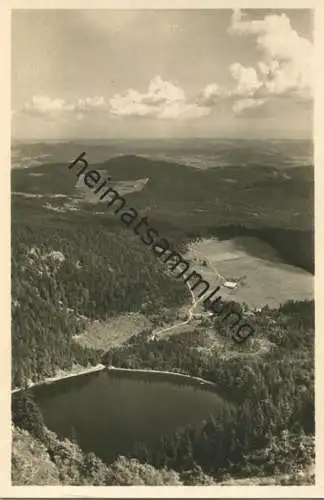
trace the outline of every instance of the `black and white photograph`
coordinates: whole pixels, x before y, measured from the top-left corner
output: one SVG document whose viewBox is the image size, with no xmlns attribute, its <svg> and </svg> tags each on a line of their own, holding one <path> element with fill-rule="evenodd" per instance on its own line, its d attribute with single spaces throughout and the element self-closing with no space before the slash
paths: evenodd
<svg viewBox="0 0 324 500">
<path fill-rule="evenodd" d="M 19 8 L 11 11 L 11 253 L 11 486 L 315 486 L 315 479 L 315 206 L 313 105 L 314 101 L 314 9 L 246 8 L 217 8 L 149 8 L 137 9 Z"/>
</svg>

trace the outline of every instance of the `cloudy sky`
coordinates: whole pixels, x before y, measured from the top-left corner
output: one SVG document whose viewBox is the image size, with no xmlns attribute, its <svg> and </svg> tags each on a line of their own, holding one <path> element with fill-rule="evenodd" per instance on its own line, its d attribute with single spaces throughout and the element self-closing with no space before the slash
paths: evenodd
<svg viewBox="0 0 324 500">
<path fill-rule="evenodd" d="M 302 138 L 311 136 L 312 108 L 312 12 L 305 10 L 250 10 L 241 11 L 223 10 L 126 10 L 122 11 L 102 10 L 22 10 L 12 13 L 12 125 L 13 137 L 38 139 L 77 138 L 220 137 L 285 138 Z"/>
</svg>

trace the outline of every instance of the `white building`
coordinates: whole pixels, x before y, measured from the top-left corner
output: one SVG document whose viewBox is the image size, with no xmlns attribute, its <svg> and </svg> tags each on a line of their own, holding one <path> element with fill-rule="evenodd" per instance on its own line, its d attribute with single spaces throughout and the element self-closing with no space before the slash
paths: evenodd
<svg viewBox="0 0 324 500">
<path fill-rule="evenodd" d="M 237 287 L 237 283 L 235 282 L 229 281 L 225 281 L 227 282 L 224 282 L 223 286 L 229 288 L 229 289 L 233 289 Z"/>
</svg>

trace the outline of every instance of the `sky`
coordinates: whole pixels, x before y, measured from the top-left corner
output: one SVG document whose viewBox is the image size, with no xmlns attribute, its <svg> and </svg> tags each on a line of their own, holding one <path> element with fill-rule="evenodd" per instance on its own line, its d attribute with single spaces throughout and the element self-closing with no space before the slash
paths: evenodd
<svg viewBox="0 0 324 500">
<path fill-rule="evenodd" d="M 240 10 L 215 9 L 211 10 L 15 10 L 12 14 L 12 136 L 17 139 L 148 138 L 192 138 L 196 137 L 235 138 L 310 138 L 312 134 L 312 96 L 313 19 L 311 10 L 246 9 Z"/>
</svg>

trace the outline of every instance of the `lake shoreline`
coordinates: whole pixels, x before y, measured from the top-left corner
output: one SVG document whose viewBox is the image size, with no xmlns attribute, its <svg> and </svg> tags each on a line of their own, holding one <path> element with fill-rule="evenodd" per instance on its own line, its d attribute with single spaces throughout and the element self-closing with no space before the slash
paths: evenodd
<svg viewBox="0 0 324 500">
<path fill-rule="evenodd" d="M 168 371 L 159 370 L 145 369 L 135 369 L 121 368 L 112 366 L 108 366 L 105 371 L 110 372 L 124 372 L 137 373 L 148 374 L 152 373 L 159 374 L 177 376 L 192 381 L 196 381 L 203 385 L 207 385 L 215 387 L 218 387 L 216 383 L 202 378 L 189 375 L 183 373 Z"/>
<path fill-rule="evenodd" d="M 29 384 L 26 389 L 28 390 L 38 386 L 47 385 L 66 379 L 75 377 L 102 370 L 106 368 L 106 365 L 100 364 L 90 367 L 74 372 L 72 371 L 63 375 L 59 375 L 52 377 L 45 378 L 45 380 L 34 383 Z M 24 389 L 20 386 L 19 388 L 15 388 L 11 390 L 12 395 Z"/>
<path fill-rule="evenodd" d="M 27 388 L 27 390 L 42 386 L 50 385 L 59 381 L 96 372 L 104 371 L 108 373 L 116 373 L 120 372 L 144 374 L 153 374 L 168 375 L 181 378 L 190 381 L 195 381 L 200 383 L 200 385 L 207 385 L 216 388 L 218 387 L 216 383 L 199 377 L 197 377 L 182 373 L 169 371 L 146 369 L 136 369 L 117 367 L 100 364 L 89 368 L 86 368 L 77 372 L 68 373 L 65 375 L 57 376 L 48 378 L 43 381 L 38 382 L 30 384 Z M 12 395 L 24 389 L 22 388 L 16 388 L 11 391 Z"/>
</svg>

